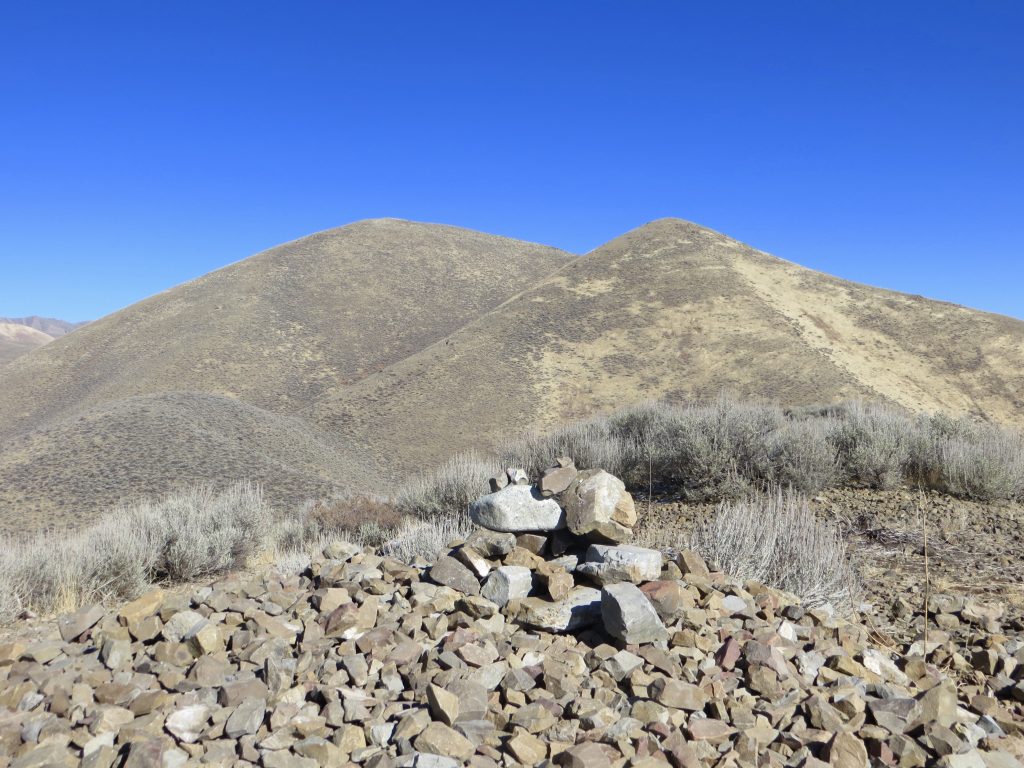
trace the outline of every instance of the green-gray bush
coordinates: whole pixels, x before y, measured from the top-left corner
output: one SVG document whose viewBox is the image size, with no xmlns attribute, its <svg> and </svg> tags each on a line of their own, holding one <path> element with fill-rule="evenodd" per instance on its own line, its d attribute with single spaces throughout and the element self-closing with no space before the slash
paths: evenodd
<svg viewBox="0 0 1024 768">
<path fill-rule="evenodd" d="M 69 609 L 84 602 L 105 599 L 125 599 L 133 597 L 154 581 L 190 580 L 240 566 L 265 543 L 272 516 L 258 486 L 242 482 L 218 494 L 203 487 L 168 496 L 157 502 L 143 501 L 117 509 L 96 523 L 65 536 L 45 535 L 28 539 L 11 539 L 0 544 L 0 593 L 8 595 L 5 602 L 40 611 Z"/>
<path fill-rule="evenodd" d="M 454 456 L 436 469 L 423 474 L 400 489 L 396 497 L 396 505 L 403 513 L 422 519 L 430 519 L 466 512 L 471 501 L 488 492 L 488 479 L 499 471 L 500 465 L 496 459 L 484 457 L 477 453 L 472 452 Z"/>
<path fill-rule="evenodd" d="M 886 406 L 855 401 L 850 403 L 833 434 L 834 440 L 844 473 L 849 480 L 876 488 L 889 489 L 898 487 L 910 465 L 911 448 L 914 443 L 914 422 L 902 414 Z"/>
<path fill-rule="evenodd" d="M 853 604 L 859 589 L 859 579 L 855 568 L 848 558 L 841 533 L 835 526 L 817 519 L 802 495 L 782 492 L 720 504 L 714 516 L 695 530 L 690 541 L 690 547 L 729 574 L 744 580 L 751 579 L 796 594 L 810 607 L 829 604 L 840 610 L 848 610 Z"/>
</svg>

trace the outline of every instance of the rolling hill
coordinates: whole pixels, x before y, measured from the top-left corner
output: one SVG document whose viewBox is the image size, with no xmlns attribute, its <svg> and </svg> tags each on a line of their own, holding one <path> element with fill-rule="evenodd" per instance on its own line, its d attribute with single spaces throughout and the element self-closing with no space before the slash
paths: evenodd
<svg viewBox="0 0 1024 768">
<path fill-rule="evenodd" d="M 713 231 L 674 218 L 649 223 L 579 258 L 554 249 L 444 226 L 389 220 L 361 222 L 294 241 L 145 300 L 5 366 L 0 375 L 0 528 L 31 521 L 71 524 L 124 497 L 163 492 L 186 483 L 251 478 L 264 482 L 275 502 L 291 504 L 337 487 L 378 488 L 509 432 L 541 427 L 648 398 L 711 397 L 724 389 L 794 405 L 820 404 L 860 395 L 920 410 L 944 410 L 1024 425 L 1024 322 L 841 280 L 767 255 Z"/>
<path fill-rule="evenodd" d="M 68 333 L 85 323 L 73 323 L 57 319 L 34 316 L 20 318 L 0 318 L 0 366 L 28 352 Z"/>
<path fill-rule="evenodd" d="M 437 341 L 513 296 L 522 282 L 540 279 L 574 257 L 556 249 L 455 228 L 391 220 L 371 220 L 323 232 L 279 246 L 128 307 L 5 366 L 0 378 L 0 525 L 7 526 L 26 517 L 55 524 L 72 523 L 124 498 L 167 491 L 198 481 L 248 477 L 263 481 L 277 503 L 291 503 L 304 496 L 272 481 L 258 456 L 272 456 L 288 477 L 311 477 L 328 465 L 337 485 L 370 486 L 377 482 L 357 437 L 344 430 L 335 431 L 332 444 L 311 471 L 304 453 L 278 449 L 294 443 L 297 419 L 309 419 L 313 405 Z M 241 431 L 231 426 L 236 403 L 259 428 Z M 144 396 L 175 395 L 146 410 Z M 203 441 L 189 436 L 202 413 Z M 304 422 L 310 435 L 321 435 L 314 421 Z M 97 434 L 117 436 L 117 440 L 96 441 Z M 88 485 L 78 478 L 103 478 Z"/>
<path fill-rule="evenodd" d="M 53 337 L 39 330 L 15 322 L 0 320 L 0 366 L 52 341 Z"/>
</svg>

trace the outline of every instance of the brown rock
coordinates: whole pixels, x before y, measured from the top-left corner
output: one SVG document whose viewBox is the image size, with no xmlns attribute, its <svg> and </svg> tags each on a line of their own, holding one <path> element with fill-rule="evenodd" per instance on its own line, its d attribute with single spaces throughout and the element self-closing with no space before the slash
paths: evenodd
<svg viewBox="0 0 1024 768">
<path fill-rule="evenodd" d="M 97 603 L 85 606 L 72 613 L 61 616 L 57 622 L 58 629 L 63 640 L 67 642 L 74 640 L 82 635 L 103 618 L 104 612 L 101 604 Z"/>
</svg>

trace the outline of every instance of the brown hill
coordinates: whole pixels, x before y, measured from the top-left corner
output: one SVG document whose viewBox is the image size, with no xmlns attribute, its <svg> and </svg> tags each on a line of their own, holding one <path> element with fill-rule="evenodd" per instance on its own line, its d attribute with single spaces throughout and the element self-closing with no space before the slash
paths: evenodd
<svg viewBox="0 0 1024 768">
<path fill-rule="evenodd" d="M 0 319 L 0 365 L 7 363 L 53 340 L 53 337 L 39 330 L 16 322 Z"/>
<path fill-rule="evenodd" d="M 516 294 L 522 284 L 540 279 L 574 257 L 556 249 L 455 228 L 391 220 L 371 220 L 323 232 L 282 245 L 126 308 L 5 366 L 0 376 L 0 518 L 11 520 L 28 513 L 55 524 L 96 510 L 121 497 L 163 491 L 195 481 L 241 475 L 264 481 L 279 500 L 296 496 L 274 490 L 259 455 L 275 456 L 290 472 L 307 454 L 286 455 L 294 421 L 282 426 L 277 417 L 307 418 L 313 405 L 441 339 Z M 255 410 L 251 417 L 261 428 L 241 431 L 218 427 L 211 442 L 187 437 L 198 416 L 194 397 L 161 400 L 159 425 L 142 410 L 138 396 L 180 392 L 208 394 L 203 413 L 228 408 L 218 422 L 226 425 L 233 401 Z M 347 441 L 344 455 L 332 448 L 316 466 L 316 473 L 329 462 L 334 477 L 348 485 L 372 485 L 357 448 Z M 230 458 L 221 454 L 221 440 L 229 432 L 234 440 Z M 89 435 L 118 435 L 116 442 L 93 441 Z M 72 478 L 104 478 L 99 486 Z M 316 423 L 307 421 L 307 430 L 316 433 Z"/>
<path fill-rule="evenodd" d="M 29 316 L 18 318 L 0 318 L 0 323 L 12 323 L 29 327 L 41 331 L 53 338 L 58 338 L 86 324 L 85 322 L 71 322 L 59 319 L 37 316 Z"/>
<path fill-rule="evenodd" d="M 0 318 L 0 366 L 32 350 L 66 334 L 86 323 L 73 323 L 57 319 L 34 316 L 20 318 Z"/>
<path fill-rule="evenodd" d="M 365 381 L 320 410 L 325 423 L 342 413 L 338 422 L 357 434 L 372 435 L 379 467 L 400 474 L 437 459 L 441 444 L 449 451 L 484 443 L 512 429 L 556 423 L 648 398 L 712 397 L 726 389 L 742 396 L 766 397 L 790 405 L 820 404 L 858 396 L 895 403 L 916 410 L 968 413 L 1024 427 L 1024 322 L 945 303 L 852 283 L 801 267 L 753 249 L 720 234 L 677 219 L 665 219 L 641 227 L 580 258 L 447 339 Z"/>
<path fill-rule="evenodd" d="M 395 480 L 504 433 L 553 423 L 655 397 L 712 396 L 725 389 L 800 406 L 862 395 L 922 410 L 944 409 L 1024 425 L 1024 322 L 844 281 L 788 263 L 696 225 L 669 218 L 639 228 L 578 259 L 552 249 L 452 228 L 388 220 L 364 222 L 295 241 L 141 302 L 9 365 L 0 374 L 0 519 L 13 520 L 26 513 L 51 521 L 72 519 L 76 511 L 91 513 L 117 497 L 164 491 L 171 483 L 251 477 L 265 482 L 275 499 L 293 501 L 334 486 L 364 487 Z M 132 397 L 161 394 L 159 430 Z M 229 427 L 236 415 L 228 403 L 246 410 L 257 434 Z M 209 441 L 185 437 L 209 418 L 219 425 Z M 119 453 L 88 438 L 106 431 L 125 449 Z M 101 493 L 72 477 L 107 477 Z M 311 444 L 296 448 L 302 423 L 308 425 Z"/>
</svg>

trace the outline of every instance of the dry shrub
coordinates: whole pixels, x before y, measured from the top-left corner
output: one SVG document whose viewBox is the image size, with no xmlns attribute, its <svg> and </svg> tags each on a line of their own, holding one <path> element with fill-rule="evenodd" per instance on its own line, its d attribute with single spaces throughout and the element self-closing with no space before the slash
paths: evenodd
<svg viewBox="0 0 1024 768">
<path fill-rule="evenodd" d="M 944 490 L 953 494 L 988 501 L 1000 499 L 1024 499 L 1024 438 L 1020 434 L 986 425 L 978 427 L 976 433 L 967 438 L 943 440 L 938 445 L 939 474 Z"/>
<path fill-rule="evenodd" d="M 887 406 L 854 401 L 848 404 L 842 417 L 838 422 L 832 438 L 838 452 L 843 471 L 848 480 L 881 489 L 891 489 L 899 486 L 911 465 L 911 450 L 918 440 L 916 424 L 910 418 Z"/>
<path fill-rule="evenodd" d="M 315 537 L 337 537 L 346 538 L 376 547 L 385 540 L 385 532 L 397 529 L 407 516 L 393 501 L 385 497 L 363 494 L 352 494 L 316 502 L 311 506 L 306 514 L 306 522 Z"/>
<path fill-rule="evenodd" d="M 394 533 L 391 539 L 381 546 L 381 555 L 393 557 L 404 562 L 410 562 L 418 556 L 431 563 L 450 550 L 452 542 L 466 539 L 475 529 L 467 514 L 463 512 L 444 517 L 439 516 L 428 520 L 406 519 Z"/>
<path fill-rule="evenodd" d="M 789 422 L 770 436 L 768 443 L 769 465 L 768 475 L 770 482 L 778 486 L 791 488 L 806 494 L 814 494 L 837 483 L 841 473 L 841 466 L 837 450 L 831 438 L 838 426 L 838 420 L 827 416 L 814 419 Z"/>
<path fill-rule="evenodd" d="M 771 436 L 786 423 L 781 409 L 764 403 L 742 403 L 723 395 L 710 404 L 677 406 L 648 403 L 610 417 L 611 431 L 626 447 L 633 464 L 627 476 L 633 483 L 646 480 L 649 468 L 654 481 L 673 484 L 690 500 L 698 501 L 739 496 L 765 479 L 768 472 Z"/>
<path fill-rule="evenodd" d="M 155 501 L 142 501 L 117 508 L 95 524 L 59 537 L 49 534 L 23 539 L 11 539 L 0 544 L 0 594 L 5 594 L 4 603 L 44 612 L 68 610 L 88 601 L 132 598 L 155 581 L 188 581 L 241 566 L 245 560 L 263 546 L 272 519 L 259 486 L 241 482 L 218 494 L 207 488 L 195 488 Z"/>
<path fill-rule="evenodd" d="M 556 458 L 566 456 L 571 458 L 579 469 L 605 469 L 613 474 L 622 475 L 628 470 L 630 459 L 627 446 L 614 435 L 610 433 L 608 419 L 596 418 L 561 427 L 549 433 L 532 432 L 500 443 L 494 452 L 501 467 L 516 467 L 524 469 L 531 477 L 539 476 L 543 470 L 551 466 Z"/>
<path fill-rule="evenodd" d="M 848 610 L 855 600 L 859 581 L 856 571 L 848 559 L 845 545 L 838 527 L 817 519 L 802 495 L 778 492 L 733 502 L 722 502 L 713 517 L 698 527 L 692 535 L 690 546 L 729 574 L 744 580 L 751 579 L 796 594 L 810 607 L 829 604 L 840 610 Z"/>
<path fill-rule="evenodd" d="M 406 515 L 426 520 L 466 513 L 470 503 L 489 491 L 488 479 L 498 473 L 500 465 L 495 459 L 486 457 L 474 452 L 456 455 L 434 470 L 421 475 L 401 489 L 396 496 L 396 507 Z"/>
</svg>

